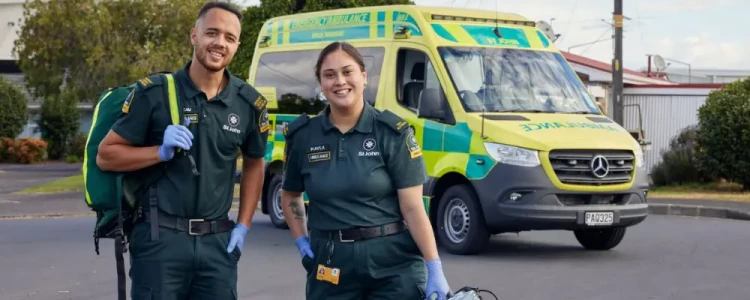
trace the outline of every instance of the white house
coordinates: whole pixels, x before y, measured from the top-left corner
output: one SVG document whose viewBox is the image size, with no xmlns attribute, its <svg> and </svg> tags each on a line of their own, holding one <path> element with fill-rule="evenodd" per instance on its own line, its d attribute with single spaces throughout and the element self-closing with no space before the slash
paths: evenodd
<svg viewBox="0 0 750 300">
<path fill-rule="evenodd" d="M 22 27 L 23 7 L 25 0 L 0 0 L 0 33 L 0 75 L 20 86 L 25 93 L 27 91 L 24 82 L 23 74 L 17 65 L 13 52 L 14 42 L 18 39 L 17 31 Z M 33 99 L 27 92 L 29 111 L 29 120 L 23 131 L 18 137 L 39 137 L 39 133 L 34 131 L 38 127 L 36 122 L 39 117 L 41 102 L 37 99 Z M 82 103 L 78 105 L 81 114 L 81 118 L 80 131 L 83 133 L 87 132 L 90 126 L 93 113 L 92 105 L 88 103 Z"/>
</svg>

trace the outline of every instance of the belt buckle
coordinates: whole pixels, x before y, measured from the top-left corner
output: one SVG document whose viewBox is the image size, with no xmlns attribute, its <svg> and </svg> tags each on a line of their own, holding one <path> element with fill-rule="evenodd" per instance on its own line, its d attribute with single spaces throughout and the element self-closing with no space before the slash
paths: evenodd
<svg viewBox="0 0 750 300">
<path fill-rule="evenodd" d="M 189 235 L 204 235 L 201 233 L 194 233 L 193 230 L 193 222 L 202 222 L 205 220 L 203 219 L 189 219 L 188 222 L 189 222 L 188 231 Z"/>
<path fill-rule="evenodd" d="M 337 231 L 339 232 L 339 238 L 341 242 L 350 243 L 348 242 L 353 242 L 356 240 L 345 240 L 343 239 L 343 235 L 341 230 Z"/>
</svg>

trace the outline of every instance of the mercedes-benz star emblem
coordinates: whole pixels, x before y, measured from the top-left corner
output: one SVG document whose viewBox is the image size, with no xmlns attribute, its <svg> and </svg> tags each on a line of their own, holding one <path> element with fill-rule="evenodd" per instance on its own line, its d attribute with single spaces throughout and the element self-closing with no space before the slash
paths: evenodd
<svg viewBox="0 0 750 300">
<path fill-rule="evenodd" d="M 598 178 L 602 178 L 606 177 L 609 171 L 609 165 L 608 160 L 604 157 L 600 155 L 596 155 L 591 161 L 590 166 L 592 174 Z"/>
</svg>

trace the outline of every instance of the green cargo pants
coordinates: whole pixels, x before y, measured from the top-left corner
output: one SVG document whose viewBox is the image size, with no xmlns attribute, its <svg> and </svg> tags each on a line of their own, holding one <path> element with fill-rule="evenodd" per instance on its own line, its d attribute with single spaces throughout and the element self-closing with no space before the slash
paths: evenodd
<svg viewBox="0 0 750 300">
<path fill-rule="evenodd" d="M 229 241 L 230 232 L 224 232 L 199 236 L 191 236 L 186 232 L 160 227 L 159 240 L 151 241 L 150 230 L 150 224 L 146 222 L 140 222 L 133 227 L 129 248 L 131 264 L 129 274 L 132 282 L 131 291 L 131 299 L 137 300 L 208 299 L 237 299 L 237 264 L 240 258 L 241 252 L 237 247 L 232 253 L 227 253 L 226 249 Z"/>
<path fill-rule="evenodd" d="M 311 231 L 310 236 L 314 259 L 306 256 L 302 259 L 302 264 L 307 272 L 306 299 L 313 300 L 323 299 L 332 300 L 348 300 L 357 299 L 380 300 L 394 299 L 417 300 L 424 294 L 426 282 L 426 270 L 420 250 L 408 230 L 396 234 L 353 242 L 341 242 L 338 236 L 331 236 Z M 340 269 L 339 283 L 337 285 L 316 279 L 318 264 Z M 333 249 L 330 259 L 330 264 L 327 264 L 331 244 Z"/>
</svg>

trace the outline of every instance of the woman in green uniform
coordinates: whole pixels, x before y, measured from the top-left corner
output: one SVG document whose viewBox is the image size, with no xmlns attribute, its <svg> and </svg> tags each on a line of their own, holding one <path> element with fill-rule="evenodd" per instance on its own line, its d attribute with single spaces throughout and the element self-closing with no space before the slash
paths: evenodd
<svg viewBox="0 0 750 300">
<path fill-rule="evenodd" d="M 388 111 L 378 111 L 362 98 L 367 76 L 363 59 L 354 46 L 341 42 L 333 42 L 321 51 L 315 69 L 317 79 L 329 104 L 321 114 L 312 117 L 302 114 L 285 128 L 286 141 L 282 199 L 283 211 L 302 258 L 302 264 L 307 272 L 306 299 L 418 299 L 437 295 L 437 299 L 445 299 L 449 289 L 438 254 L 432 228 L 422 201 L 423 184 L 427 178 L 421 150 L 406 121 Z M 307 217 L 301 193 L 306 191 L 309 201 L 309 213 Z"/>
</svg>

